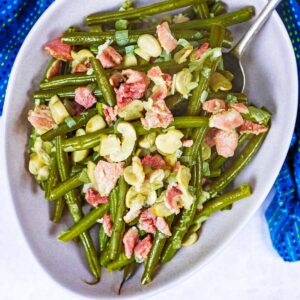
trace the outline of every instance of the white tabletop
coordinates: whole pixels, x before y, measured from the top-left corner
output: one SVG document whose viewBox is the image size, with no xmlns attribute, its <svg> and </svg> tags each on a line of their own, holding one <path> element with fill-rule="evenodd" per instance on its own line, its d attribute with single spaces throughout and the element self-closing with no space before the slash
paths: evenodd
<svg viewBox="0 0 300 300">
<path fill-rule="evenodd" d="M 264 204 L 246 226 L 228 247 L 215 259 L 203 269 L 177 287 L 155 296 L 155 300 L 186 299 L 188 294 L 189 299 L 214 300 L 222 299 L 239 300 L 249 299 L 264 300 L 300 299 L 300 287 L 299 283 L 300 273 L 300 263 L 287 263 L 282 261 L 272 248 L 266 223 L 264 217 L 264 212 L 270 199 L 267 199 Z M 22 235 L 18 223 L 11 200 L 8 194 L 8 188 L 2 180 L 5 176 L 3 169 L 0 167 L 0 187 L 1 195 L 0 218 L 0 300 L 82 300 L 87 298 L 76 295 L 62 287 L 52 280 L 42 268 L 32 254 Z M 0 119 L 1 134 L 0 139 L 3 144 L 2 131 L 2 120 Z M 0 165 L 3 166 L 3 157 L 0 157 Z"/>
</svg>

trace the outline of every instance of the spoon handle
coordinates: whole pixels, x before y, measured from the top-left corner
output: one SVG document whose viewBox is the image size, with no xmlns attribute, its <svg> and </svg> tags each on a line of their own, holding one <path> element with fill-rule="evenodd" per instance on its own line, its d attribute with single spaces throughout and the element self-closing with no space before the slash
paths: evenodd
<svg viewBox="0 0 300 300">
<path fill-rule="evenodd" d="M 281 0 L 270 0 L 259 15 L 256 20 L 245 34 L 232 50 L 236 56 L 240 58 L 251 40 L 253 39 L 263 26 L 265 23 L 269 18 Z"/>
</svg>

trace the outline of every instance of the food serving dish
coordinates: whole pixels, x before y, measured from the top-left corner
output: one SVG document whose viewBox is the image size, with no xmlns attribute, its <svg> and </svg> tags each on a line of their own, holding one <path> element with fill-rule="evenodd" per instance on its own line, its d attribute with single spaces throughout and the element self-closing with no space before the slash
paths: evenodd
<svg viewBox="0 0 300 300">
<path fill-rule="evenodd" d="M 247 91 L 255 104 L 263 105 L 269 108 L 273 114 L 272 127 L 268 136 L 259 154 L 238 179 L 235 185 L 249 180 L 254 188 L 254 194 L 246 201 L 237 205 L 233 211 L 220 213 L 223 216 L 214 217 L 206 225 L 205 231 L 201 237 L 201 241 L 188 249 L 184 249 L 177 255 L 175 263 L 164 266 L 164 272 L 159 273 L 156 282 L 146 287 L 141 287 L 134 279 L 129 282 L 123 295 L 136 295 L 141 292 L 146 293 L 157 290 L 176 280 L 177 274 L 185 275 L 196 260 L 199 267 L 222 248 L 255 211 L 269 191 L 282 163 L 287 150 L 294 124 L 297 107 L 297 78 L 294 58 L 287 35 L 279 20 L 273 17 L 264 31 L 255 42 L 245 57 L 245 66 L 248 82 Z M 46 60 L 40 49 L 49 40 L 57 35 L 71 24 L 78 25 L 84 16 L 99 10 L 96 1 L 87 8 L 81 9 L 79 1 L 74 1 L 69 16 L 58 18 L 60 22 L 51 23 L 51 17 L 67 3 L 61 1 L 50 8 L 33 29 L 24 44 L 16 61 L 9 84 L 5 111 L 6 137 L 14 136 L 14 140 L 8 139 L 6 144 L 7 164 L 8 175 L 18 215 L 27 238 L 35 254 L 50 273 L 60 282 L 72 289 L 90 296 L 111 296 L 117 287 L 120 278 L 116 274 L 103 276 L 102 284 L 98 286 L 87 286 L 80 279 L 72 276 L 80 274 L 84 277 L 88 278 L 83 262 L 77 258 L 77 252 L 71 243 L 62 247 L 54 242 L 56 234 L 64 228 L 50 225 L 45 218 L 48 205 L 42 202 L 28 200 L 34 198 L 40 198 L 41 194 L 37 192 L 27 183 L 31 180 L 25 169 L 24 158 L 24 150 L 28 133 L 25 126 L 26 112 L 30 104 L 30 91 L 40 78 L 40 70 L 45 66 Z M 283 63 L 287 74 L 294 77 L 294 80 L 287 80 L 274 71 L 272 61 L 276 60 Z M 265 51 L 275 28 L 280 32 L 281 41 L 272 41 L 276 47 L 274 52 Z M 236 35 L 242 32 L 247 25 L 236 26 Z M 38 32 L 45 29 L 46 25 L 48 33 L 41 37 Z M 282 99 L 289 99 L 289 105 L 284 106 Z M 278 159 L 274 161 L 271 150 Z M 279 149 L 274 150 L 274 145 L 280 145 Z M 24 100 L 24 95 L 28 95 L 28 99 Z M 50 232 L 47 238 L 44 232 Z M 279 122 L 287 119 L 287 123 Z M 102 10 L 110 8 L 104 6 Z M 268 39 L 263 37 L 267 33 Z M 24 167 L 21 173 L 20 166 Z M 69 220 L 66 224 L 71 225 Z"/>
</svg>

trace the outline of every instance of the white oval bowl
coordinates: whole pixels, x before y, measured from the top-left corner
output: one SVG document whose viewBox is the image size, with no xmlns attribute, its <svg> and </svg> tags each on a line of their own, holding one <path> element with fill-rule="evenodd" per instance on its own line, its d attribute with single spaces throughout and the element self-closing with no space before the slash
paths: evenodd
<svg viewBox="0 0 300 300">
<path fill-rule="evenodd" d="M 115 9 L 121 1 L 109 1 L 97 0 L 86 2 L 79 0 L 57 0 L 40 18 L 26 39 L 17 57 L 9 80 L 4 111 L 5 135 L 4 152 L 6 156 L 6 166 L 10 189 L 21 228 L 33 253 L 49 275 L 66 288 L 88 297 L 115 297 L 121 278 L 121 273 L 103 274 L 101 283 L 94 286 L 87 285 L 81 280 L 90 278 L 81 249 L 73 243 L 63 244 L 56 240 L 57 234 L 72 222 L 68 219 L 61 225 L 54 225 L 49 220 L 49 205 L 27 171 L 28 160 L 26 150 L 29 131 L 29 125 L 27 121 L 27 113 L 32 104 L 32 92 L 37 88 L 47 63 L 47 57 L 42 50 L 42 46 L 49 40 L 57 36 L 71 25 L 82 25 L 84 16 L 98 11 Z M 184 279 L 201 268 L 226 246 L 247 222 L 265 199 L 274 182 L 287 153 L 293 130 L 297 113 L 298 83 L 296 64 L 293 49 L 287 33 L 278 15 L 274 13 L 268 23 L 247 51 L 244 61 L 247 78 L 247 92 L 251 101 L 258 105 L 263 105 L 273 112 L 272 127 L 258 155 L 236 180 L 235 185 L 245 182 L 250 182 L 255 190 L 250 198 L 234 205 L 232 210 L 214 214 L 206 223 L 200 239 L 195 245 L 182 249 L 171 262 L 163 266 L 158 273 L 153 283 L 147 286 L 140 285 L 141 268 L 137 275 L 126 284 L 121 297 L 149 296 L 175 284 Z M 251 1 L 241 0 L 237 6 L 236 1 L 228 0 L 230 10 L 252 3 L 259 12 L 267 1 L 255 0 Z M 233 27 L 234 36 L 238 38 L 249 27 L 249 23 Z"/>
</svg>

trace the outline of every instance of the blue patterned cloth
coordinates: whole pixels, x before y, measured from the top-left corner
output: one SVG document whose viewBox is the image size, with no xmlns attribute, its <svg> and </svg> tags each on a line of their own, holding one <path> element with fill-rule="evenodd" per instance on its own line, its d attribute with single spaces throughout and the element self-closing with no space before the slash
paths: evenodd
<svg viewBox="0 0 300 300">
<path fill-rule="evenodd" d="M 300 125 L 300 118 L 298 113 L 297 124 L 289 152 L 286 160 L 275 183 L 276 194 L 265 215 L 269 226 L 271 239 L 274 247 L 281 257 L 286 261 L 295 261 L 300 260 L 300 157 L 300 134 L 298 125 Z M 15 58 L 24 39 L 38 18 L 54 0 L 2 0 L 0 4 L 0 111 L 0 117 L 2 112 L 8 78 Z M 296 0 L 283 0 L 277 9 L 281 17 L 287 28 L 295 50 L 298 66 L 300 66 L 300 7 Z"/>
</svg>

